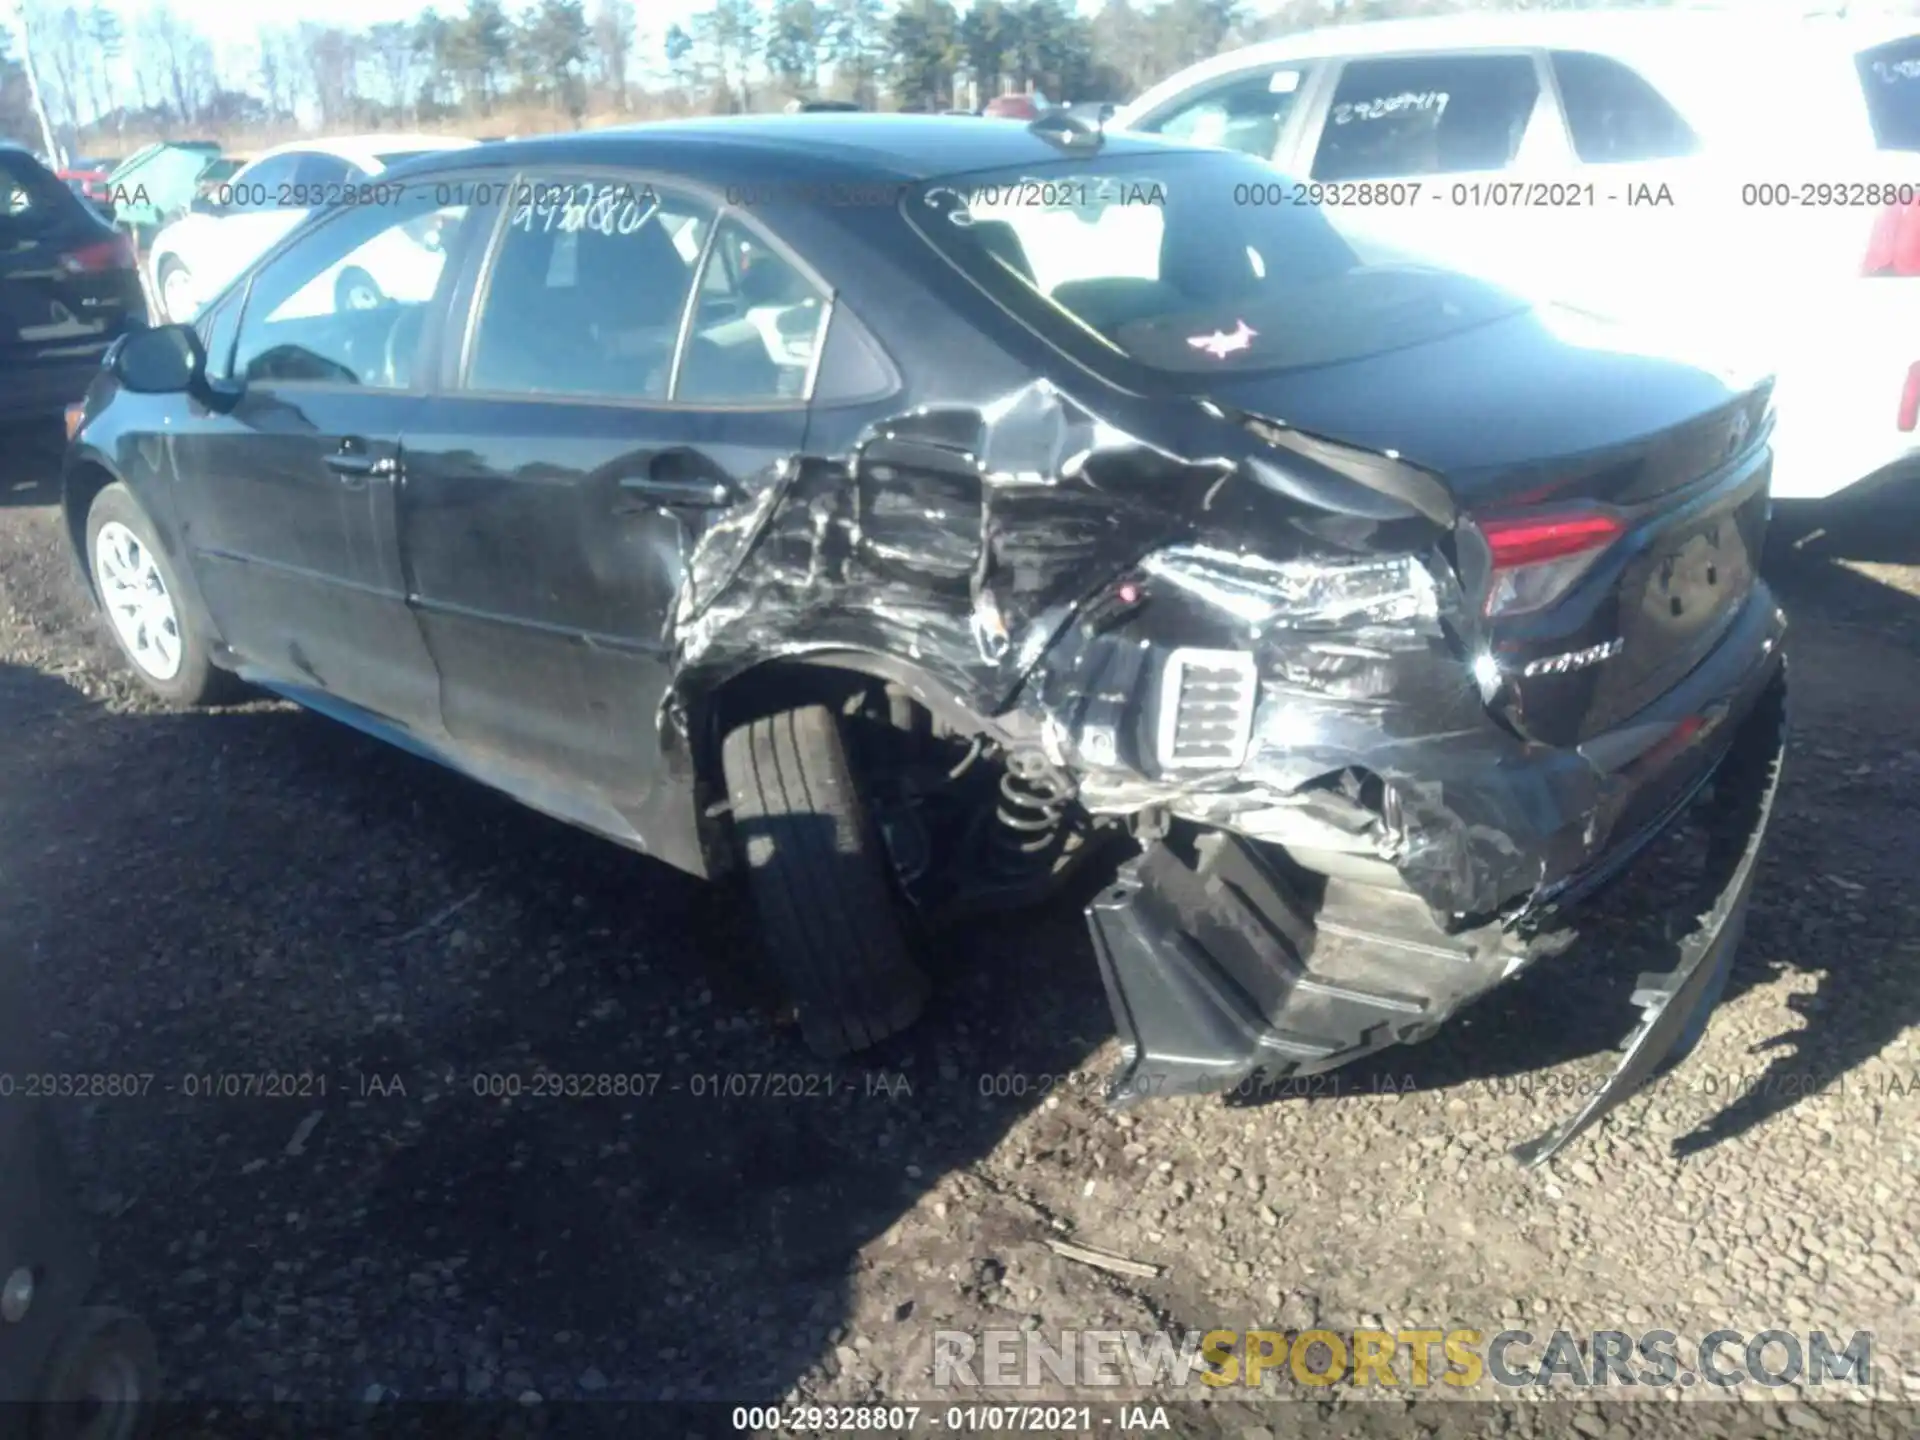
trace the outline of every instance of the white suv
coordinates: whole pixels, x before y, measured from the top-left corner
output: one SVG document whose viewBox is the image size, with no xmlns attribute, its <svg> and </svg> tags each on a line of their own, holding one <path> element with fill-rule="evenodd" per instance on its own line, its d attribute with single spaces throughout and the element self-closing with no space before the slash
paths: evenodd
<svg viewBox="0 0 1920 1440">
<path fill-rule="evenodd" d="M 1771 15 L 1756 3 L 1735 9 L 1479 13 L 1321 29 L 1224 54 L 1174 75 L 1120 111 L 1109 125 L 1255 153 L 1282 171 L 1274 186 L 1244 203 L 1336 204 L 1366 211 L 1384 240 L 1513 285 L 1621 314 L 1655 316 L 1696 344 L 1705 332 L 1744 366 L 1761 365 L 1778 375 L 1775 495 L 1824 499 L 1867 479 L 1920 473 L 1920 89 L 1920 22 L 1911 17 L 1870 19 Z"/>
</svg>

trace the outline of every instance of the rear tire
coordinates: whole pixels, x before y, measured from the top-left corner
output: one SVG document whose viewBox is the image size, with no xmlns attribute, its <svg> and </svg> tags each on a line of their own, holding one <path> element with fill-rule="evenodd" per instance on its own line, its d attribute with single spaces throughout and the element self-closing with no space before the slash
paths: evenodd
<svg viewBox="0 0 1920 1440">
<path fill-rule="evenodd" d="M 170 705 L 181 708 L 220 703 L 237 695 L 242 687 L 236 676 L 213 665 L 209 635 L 181 586 L 146 514 L 124 483 L 107 485 L 94 499 L 87 515 L 85 560 L 105 628 L 128 666 L 146 689 Z"/>
<path fill-rule="evenodd" d="M 759 718 L 733 729 L 723 741 L 722 758 L 735 827 L 771 966 L 795 1003 L 804 1041 L 815 1054 L 831 1060 L 872 1046 L 914 1023 L 932 991 L 926 972 L 911 958 L 897 898 L 882 849 L 861 801 L 835 716 L 825 706 L 811 705 Z"/>
</svg>

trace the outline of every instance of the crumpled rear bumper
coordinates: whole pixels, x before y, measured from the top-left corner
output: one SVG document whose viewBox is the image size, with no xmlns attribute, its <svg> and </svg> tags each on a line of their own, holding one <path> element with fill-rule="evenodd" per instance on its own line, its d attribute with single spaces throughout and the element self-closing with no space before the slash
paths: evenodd
<svg viewBox="0 0 1920 1440">
<path fill-rule="evenodd" d="M 1088 921 L 1126 1058 L 1109 1091 L 1116 1105 L 1164 1094 L 1246 1092 L 1278 1079 L 1327 1071 L 1384 1047 L 1427 1037 L 1457 1009 L 1527 964 L 1567 944 L 1566 932 L 1526 925 L 1448 934 L 1414 896 L 1284 874 L 1254 844 L 1220 831 L 1184 851 L 1162 840 L 1131 860 L 1088 909 Z M 1642 1086 L 1681 1042 L 1696 1039 L 1698 1013 L 1715 1002 L 1741 937 L 1756 864 L 1777 789 L 1786 735 L 1784 664 L 1767 665 L 1715 764 L 1697 780 L 1706 782 L 1711 903 L 1675 947 L 1673 968 L 1640 976 L 1632 1001 L 1643 1013 L 1611 1078 L 1568 1121 L 1514 1152 L 1526 1164 L 1543 1162 Z M 1551 916 L 1584 899 L 1670 823 L 1697 788 L 1688 790 L 1527 913 L 1532 921 Z"/>
</svg>

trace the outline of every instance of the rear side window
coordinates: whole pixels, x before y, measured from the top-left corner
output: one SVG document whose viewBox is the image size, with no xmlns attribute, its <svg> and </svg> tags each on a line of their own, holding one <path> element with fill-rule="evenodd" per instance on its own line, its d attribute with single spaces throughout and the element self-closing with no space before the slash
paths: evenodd
<svg viewBox="0 0 1920 1440">
<path fill-rule="evenodd" d="M 1243 77 L 1192 99 L 1140 129 L 1177 141 L 1233 149 L 1265 159 L 1273 157 L 1302 87 L 1303 73 L 1297 68 L 1283 68 Z"/>
<path fill-rule="evenodd" d="M 1920 36 L 1904 38 L 1859 54 L 1857 64 L 1877 148 L 1882 150 L 1920 151 Z"/>
<path fill-rule="evenodd" d="M 1590 53 L 1562 51 L 1550 56 L 1574 150 L 1580 162 L 1591 164 L 1619 163 L 1688 156 L 1700 149 L 1697 137 L 1675 109 L 1635 70 L 1609 57 Z"/>
<path fill-rule="evenodd" d="M 712 221 L 712 210 L 692 198 L 637 182 L 557 176 L 519 181 L 479 307 L 466 378 L 468 389 L 498 393 L 666 401 L 681 322 Z"/>
<path fill-rule="evenodd" d="M 692 404 L 777 404 L 802 400 L 827 307 L 825 295 L 803 273 L 735 219 L 722 220 L 708 252 L 700 289 L 700 300 L 671 398 Z"/>
<path fill-rule="evenodd" d="M 1517 157 L 1540 94 L 1533 60 L 1526 55 L 1453 55 L 1352 61 L 1343 66 L 1311 170 L 1314 180 L 1394 178 L 1501 169 Z"/>
</svg>

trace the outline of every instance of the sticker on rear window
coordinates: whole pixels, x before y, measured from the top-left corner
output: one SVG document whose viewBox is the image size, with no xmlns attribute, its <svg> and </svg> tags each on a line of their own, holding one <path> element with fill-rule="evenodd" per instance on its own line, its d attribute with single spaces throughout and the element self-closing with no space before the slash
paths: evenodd
<svg viewBox="0 0 1920 1440">
<path fill-rule="evenodd" d="M 1218 331 L 1205 335 L 1187 337 L 1187 344 L 1222 360 L 1232 353 L 1247 350 L 1258 333 L 1242 319 L 1237 321 L 1235 329 L 1231 331 Z"/>
<path fill-rule="evenodd" d="M 1381 119 L 1411 111 L 1417 113 L 1431 112 L 1437 121 L 1444 113 L 1450 101 L 1450 93 L 1437 91 L 1417 92 L 1410 91 L 1363 101 L 1341 102 L 1333 107 L 1332 119 L 1334 124 L 1343 125 L 1355 122 Z"/>
<path fill-rule="evenodd" d="M 1287 94 L 1297 91 L 1301 78 L 1299 72 L 1287 70 L 1275 72 L 1270 79 L 1269 88 L 1270 93 Z"/>
</svg>

